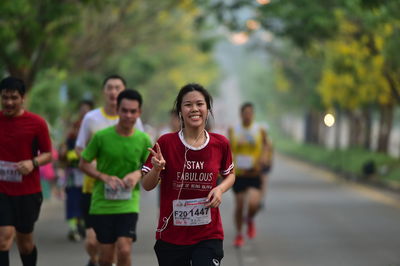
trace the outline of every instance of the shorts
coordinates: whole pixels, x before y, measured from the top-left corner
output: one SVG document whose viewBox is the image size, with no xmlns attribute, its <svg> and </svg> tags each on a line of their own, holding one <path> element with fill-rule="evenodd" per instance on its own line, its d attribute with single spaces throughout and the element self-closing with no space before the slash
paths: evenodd
<svg viewBox="0 0 400 266">
<path fill-rule="evenodd" d="M 264 175 L 268 174 L 271 170 L 272 166 L 271 168 L 271 165 L 267 165 L 263 166 L 261 171 L 263 175 Z"/>
<path fill-rule="evenodd" d="M 96 234 L 97 239 L 99 243 L 106 244 L 111 244 L 116 242 L 118 237 L 129 237 L 136 241 L 136 226 L 138 218 L 138 213 L 126 213 L 124 214 L 119 214 L 91 215 L 92 219 L 93 228 Z"/>
<path fill-rule="evenodd" d="M 14 226 L 17 232 L 25 234 L 33 233 L 35 223 L 38 219 L 40 212 L 41 207 L 43 200 L 43 196 L 41 192 L 38 193 L 25 195 L 15 196 L 11 196 L 1 193 L 0 194 L 0 226 Z"/>
<path fill-rule="evenodd" d="M 65 200 L 66 208 L 66 219 L 68 220 L 74 218 L 78 218 L 82 217 L 81 207 L 81 203 L 82 199 L 81 200 L 82 191 L 82 187 L 74 187 L 70 186 L 72 187 L 68 187 L 65 189 L 66 195 L 66 202 Z"/>
<path fill-rule="evenodd" d="M 211 266 L 220 265 L 222 259 L 224 255 L 223 248 L 223 241 L 219 239 L 211 239 L 209 240 L 205 240 L 193 245 L 177 245 L 162 241 L 163 240 L 157 240 L 154 249 L 158 260 L 159 266 Z"/>
<path fill-rule="evenodd" d="M 253 177 L 252 175 L 251 177 L 247 176 L 237 176 L 235 182 L 233 186 L 233 189 L 234 193 L 239 193 L 245 191 L 249 188 L 252 187 L 257 189 L 261 189 L 261 180 L 259 176 Z"/>
<path fill-rule="evenodd" d="M 88 193 L 82 193 L 81 196 L 81 214 L 85 224 L 85 228 L 88 229 L 93 227 L 92 219 L 90 214 L 89 213 L 91 201 L 92 194 Z"/>
</svg>

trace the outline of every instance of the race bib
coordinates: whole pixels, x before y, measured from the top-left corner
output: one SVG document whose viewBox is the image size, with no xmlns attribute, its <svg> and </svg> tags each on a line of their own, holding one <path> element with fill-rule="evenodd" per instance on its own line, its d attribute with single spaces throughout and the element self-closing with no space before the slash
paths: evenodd
<svg viewBox="0 0 400 266">
<path fill-rule="evenodd" d="M 243 170 L 251 169 L 253 166 L 253 160 L 251 156 L 241 155 L 237 155 L 236 158 L 236 165 L 238 169 L 245 169 Z"/>
<path fill-rule="evenodd" d="M 205 206 L 208 203 L 207 198 L 196 198 L 198 199 L 178 200 L 173 200 L 173 208 L 174 226 L 195 226 L 209 224 L 211 221 L 211 212 L 210 208 Z"/>
<path fill-rule="evenodd" d="M 0 162 L 0 180 L 4 181 L 13 182 L 22 182 L 22 174 L 18 172 L 17 168 L 17 164 L 13 162 L 1 161 Z"/>
<path fill-rule="evenodd" d="M 113 189 L 107 184 L 105 184 L 104 191 L 105 195 L 105 199 L 110 200 L 127 200 L 131 199 L 132 195 L 132 189 L 130 188 L 126 188 L 118 187 L 117 189 Z"/>
</svg>

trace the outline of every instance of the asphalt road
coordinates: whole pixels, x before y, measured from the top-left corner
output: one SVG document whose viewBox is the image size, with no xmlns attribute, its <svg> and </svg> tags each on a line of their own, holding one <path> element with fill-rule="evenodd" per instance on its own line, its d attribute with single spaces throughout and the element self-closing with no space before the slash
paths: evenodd
<svg viewBox="0 0 400 266">
<path fill-rule="evenodd" d="M 225 232 L 225 257 L 221 265 L 238 266 L 259 266 L 263 265 L 280 266 L 400 266 L 400 197 L 363 186 L 348 183 L 323 170 L 283 156 L 278 156 L 275 161 L 264 209 L 256 218 L 258 233 L 257 238 L 247 242 L 243 248 L 237 249 L 232 246 L 234 231 L 232 220 L 233 204 L 232 191 L 225 194 L 221 209 Z M 75 243 L 68 241 L 66 236 L 67 226 L 63 219 L 63 203 L 57 200 L 50 200 L 44 203 L 39 223 L 37 223 L 35 236 L 37 240 L 39 255 L 39 266 L 84 266 L 87 260 L 82 243 Z M 158 265 L 152 248 L 154 243 L 154 233 L 157 217 L 156 192 L 142 192 L 142 209 L 138 225 L 138 242 L 133 245 L 133 265 L 140 266 Z M 15 245 L 11 253 L 11 266 L 21 265 Z"/>
</svg>

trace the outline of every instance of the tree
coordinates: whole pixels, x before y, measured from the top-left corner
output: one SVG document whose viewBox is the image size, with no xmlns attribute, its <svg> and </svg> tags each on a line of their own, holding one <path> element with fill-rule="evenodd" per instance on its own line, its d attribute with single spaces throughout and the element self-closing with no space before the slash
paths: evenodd
<svg viewBox="0 0 400 266">
<path fill-rule="evenodd" d="M 194 29 L 196 6 L 190 1 L 167 0 L 159 3 L 154 0 L 142 1 L 120 0 L 121 1 L 103 2 L 99 6 L 89 5 L 82 9 L 79 23 L 62 39 L 65 52 L 60 61 L 52 68 L 43 67 L 39 72 L 40 77 L 45 80 L 38 80 L 32 91 L 33 96 L 43 95 L 49 101 L 43 101 L 41 106 L 37 105 L 37 100 L 28 108 L 48 117 L 53 117 L 53 114 L 59 114 L 66 120 L 70 119 L 71 115 L 76 109 L 77 103 L 84 98 L 90 98 L 100 105 L 102 81 L 107 75 L 118 73 L 127 79 L 128 87 L 140 90 L 144 98 L 144 120 L 154 122 L 165 121 L 169 110 L 178 89 L 187 82 L 198 82 L 209 88 L 217 78 L 218 73 L 209 50 L 203 50 L 201 45 L 203 37 L 200 31 Z M 64 83 L 67 88 L 67 102 L 60 102 L 57 113 L 53 110 L 51 114 L 44 110 L 52 110 L 52 104 L 59 101 L 60 86 Z M 53 124 L 57 120 L 50 119 Z"/>
<path fill-rule="evenodd" d="M 65 35 L 71 32 L 75 28 L 79 21 L 79 17 L 81 8 L 94 2 L 89 0 L 52 1 L 48 0 L 5 0 L 0 2 L 0 61 L 10 75 L 16 76 L 21 78 L 25 81 L 28 92 L 33 85 L 38 72 L 45 67 L 53 67 L 59 65 L 63 62 L 62 59 L 67 50 L 63 42 Z"/>
</svg>

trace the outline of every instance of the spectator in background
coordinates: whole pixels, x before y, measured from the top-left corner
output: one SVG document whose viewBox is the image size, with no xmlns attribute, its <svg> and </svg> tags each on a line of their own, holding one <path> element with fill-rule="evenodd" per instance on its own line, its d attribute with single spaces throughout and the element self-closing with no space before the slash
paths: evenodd
<svg viewBox="0 0 400 266">
<path fill-rule="evenodd" d="M 60 194 L 57 189 L 57 175 L 55 170 L 55 166 L 58 160 L 59 155 L 57 149 L 53 148 L 52 146 L 51 154 L 52 158 L 52 162 L 46 164 L 39 167 L 43 197 L 45 199 L 49 199 L 55 196 L 60 196 Z"/>
<path fill-rule="evenodd" d="M 60 148 L 60 161 L 62 162 L 65 169 L 65 176 L 62 184 L 65 189 L 66 200 L 65 203 L 66 218 L 69 228 L 68 235 L 68 239 L 72 241 L 79 241 L 85 236 L 84 223 L 81 208 L 81 199 L 83 179 L 83 174 L 79 168 L 79 157 L 75 150 L 75 145 L 80 126 L 84 115 L 92 109 L 94 105 L 92 101 L 88 100 L 82 100 L 79 106 L 79 118 L 72 124 L 65 141 Z"/>
<path fill-rule="evenodd" d="M 161 129 L 159 135 L 160 136 L 165 134 L 179 131 L 181 128 L 181 124 L 178 115 L 175 110 L 171 110 L 170 113 L 170 115 L 169 124 Z"/>
</svg>

